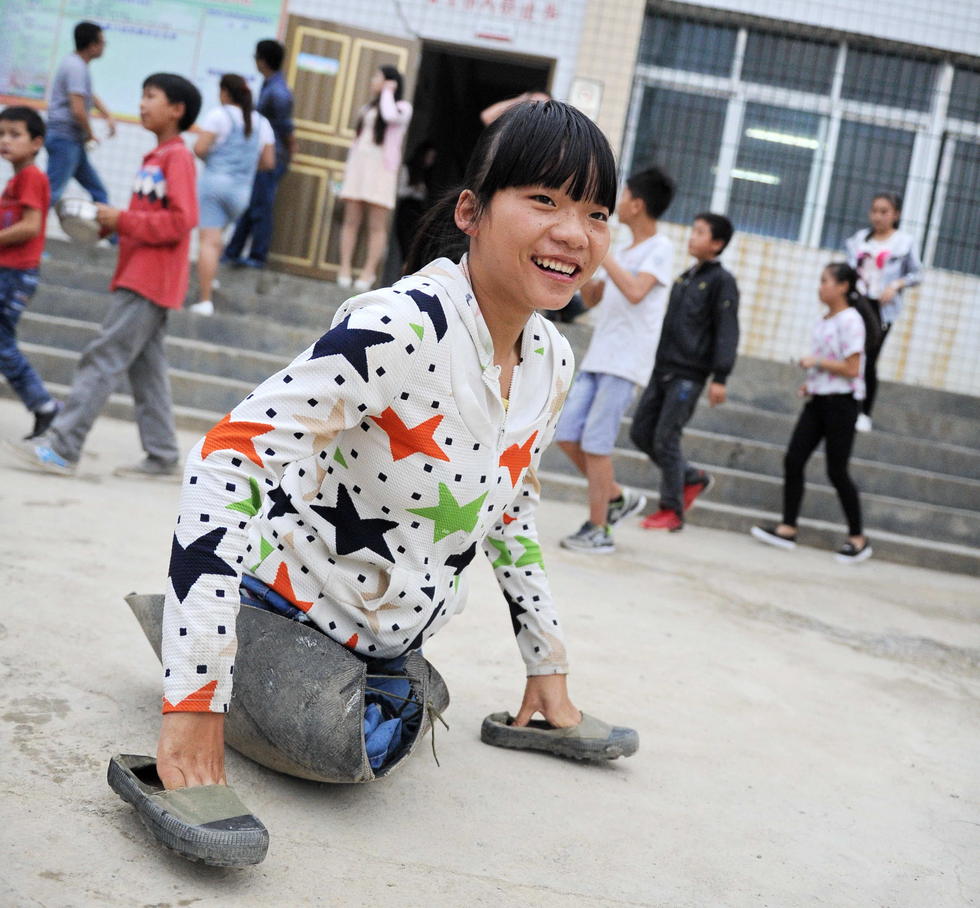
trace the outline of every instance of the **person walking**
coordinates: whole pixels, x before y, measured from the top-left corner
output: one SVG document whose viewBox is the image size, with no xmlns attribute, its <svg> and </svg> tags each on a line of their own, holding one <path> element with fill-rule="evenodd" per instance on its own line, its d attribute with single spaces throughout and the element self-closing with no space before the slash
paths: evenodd
<svg viewBox="0 0 980 908">
<path fill-rule="evenodd" d="M 292 156 L 296 153 L 296 140 L 292 116 L 293 96 L 281 71 L 285 53 L 284 45 L 274 40 L 264 39 L 257 43 L 255 51 L 256 69 L 264 77 L 256 106 L 257 112 L 267 119 L 275 135 L 275 166 L 270 170 L 259 169 L 255 176 L 247 209 L 239 218 L 234 232 L 225 249 L 221 260 L 234 266 L 244 266 L 261 269 L 266 266 L 272 239 L 274 206 L 278 186 L 288 167 Z M 249 244 L 248 256 L 244 255 L 246 244 Z"/>
<path fill-rule="evenodd" d="M 206 164 L 197 185 L 200 212 L 198 264 L 199 301 L 189 307 L 193 312 L 208 316 L 213 314 L 212 289 L 220 257 L 223 230 L 238 219 L 247 208 L 251 190 L 257 171 L 268 172 L 275 168 L 275 135 L 268 120 L 252 108 L 252 96 L 247 84 L 239 74 L 222 75 L 219 85 L 220 106 L 209 111 L 200 122 L 193 153 Z"/>
<path fill-rule="evenodd" d="M 104 53 L 106 42 L 101 27 L 94 22 L 82 21 L 75 26 L 73 35 L 76 50 L 60 63 L 53 80 L 48 105 L 45 147 L 48 155 L 47 174 L 51 190 L 51 204 L 59 201 L 70 179 L 75 178 L 97 203 L 108 203 L 108 195 L 100 176 L 88 160 L 86 145 L 97 140 L 92 129 L 89 112 L 93 106 L 105 117 L 110 139 L 117 132 L 114 117 L 93 90 L 89 64 Z"/>
<path fill-rule="evenodd" d="M 848 264 L 857 271 L 859 278 L 857 289 L 867 298 L 881 324 L 880 341 L 867 351 L 865 370 L 866 393 L 857 420 L 857 430 L 864 433 L 872 429 L 871 413 L 877 394 L 877 361 L 890 329 L 900 314 L 905 290 L 922 282 L 922 268 L 914 240 L 910 234 L 899 229 L 902 205 L 902 196 L 892 192 L 881 192 L 874 196 L 869 213 L 870 227 L 859 230 L 846 241 L 845 248 Z"/>
<path fill-rule="evenodd" d="M 871 557 L 873 550 L 863 530 L 859 495 L 848 469 L 860 404 L 865 395 L 864 373 L 866 334 L 865 322 L 858 309 L 858 274 L 849 264 L 840 262 L 827 265 L 821 274 L 818 297 L 827 310 L 814 327 L 810 354 L 800 359 L 798 364 L 808 373 L 799 394 L 809 396 L 795 426 L 784 460 L 783 516 L 778 526 L 754 526 L 750 534 L 759 541 L 786 550 L 795 549 L 798 535 L 797 522 L 804 491 L 805 465 L 820 442 L 825 441 L 827 475 L 835 489 L 848 523 L 848 538 L 836 554 L 836 561 L 850 564 L 859 563 Z"/>
<path fill-rule="evenodd" d="M 356 128 L 356 137 L 349 151 L 340 198 L 345 202 L 340 247 L 340 265 L 336 281 L 341 287 L 368 290 L 374 285 L 387 242 L 388 230 L 388 216 L 395 204 L 403 138 L 412 116 L 412 105 L 402 98 L 404 77 L 392 66 L 384 64 L 373 74 L 370 85 L 372 100 L 361 108 Z M 366 219 L 368 232 L 366 256 L 358 279 L 354 283 L 352 275 L 352 262 L 361 228 Z"/>
</svg>

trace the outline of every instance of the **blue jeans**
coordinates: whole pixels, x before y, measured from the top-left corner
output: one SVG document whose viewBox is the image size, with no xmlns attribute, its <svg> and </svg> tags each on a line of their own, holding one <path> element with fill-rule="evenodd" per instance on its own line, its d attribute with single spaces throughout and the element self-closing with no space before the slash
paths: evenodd
<svg viewBox="0 0 980 908">
<path fill-rule="evenodd" d="M 38 281 L 38 269 L 22 269 L 0 268 L 0 371 L 29 410 L 36 412 L 53 399 L 41 379 L 18 347 L 16 337 L 16 327 L 22 313 L 36 289 Z"/>
<path fill-rule="evenodd" d="M 55 204 L 61 197 L 70 179 L 74 177 L 78 182 L 92 197 L 95 202 L 108 203 L 108 194 L 98 174 L 89 162 L 84 143 L 70 137 L 54 134 L 47 137 L 45 147 L 48 153 L 47 173 L 51 189 L 51 203 Z"/>
<path fill-rule="evenodd" d="M 251 235 L 251 245 L 248 258 L 257 262 L 266 263 L 271 243 L 273 224 L 273 208 L 278 184 L 288 166 L 288 160 L 277 160 L 275 168 L 270 171 L 258 171 L 255 177 L 248 208 L 238 220 L 234 233 L 224 252 L 225 257 L 240 260 L 246 243 Z"/>
</svg>

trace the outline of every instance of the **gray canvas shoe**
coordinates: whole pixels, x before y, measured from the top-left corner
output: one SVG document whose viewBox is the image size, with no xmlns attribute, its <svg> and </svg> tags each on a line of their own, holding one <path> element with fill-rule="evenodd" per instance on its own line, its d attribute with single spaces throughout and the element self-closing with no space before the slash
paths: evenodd
<svg viewBox="0 0 980 908">
<path fill-rule="evenodd" d="M 609 502 L 607 513 L 607 523 L 612 526 L 627 517 L 642 510 L 647 504 L 647 496 L 626 487 L 622 487 L 622 492 L 619 498 Z"/>
<path fill-rule="evenodd" d="M 154 457 L 148 456 L 135 464 L 119 466 L 112 472 L 116 477 L 151 479 L 156 478 L 173 480 L 181 477 L 179 460 L 169 461 L 164 461 Z"/>
<path fill-rule="evenodd" d="M 610 554 L 615 552 L 615 547 L 609 526 L 596 526 L 587 520 L 578 531 L 560 540 L 561 547 L 571 550 L 593 554 Z"/>
<path fill-rule="evenodd" d="M 214 866 L 242 866 L 260 863 L 266 857 L 269 841 L 268 829 L 248 809 L 228 785 L 212 785 L 166 790 L 157 774 L 155 760 L 151 757 L 119 753 L 110 760 L 107 776 L 108 784 L 121 798 L 135 807 L 142 822 L 159 842 L 186 858 Z"/>
<path fill-rule="evenodd" d="M 639 743 L 638 733 L 631 728 L 612 726 L 584 713 L 579 724 L 568 728 L 557 728 L 544 721 L 533 720 L 526 726 L 521 727 L 513 725 L 513 718 L 508 712 L 492 714 L 484 719 L 481 730 L 481 740 L 489 745 L 518 749 L 538 750 L 569 758 L 592 761 L 607 760 L 630 756 L 637 751 Z"/>
</svg>

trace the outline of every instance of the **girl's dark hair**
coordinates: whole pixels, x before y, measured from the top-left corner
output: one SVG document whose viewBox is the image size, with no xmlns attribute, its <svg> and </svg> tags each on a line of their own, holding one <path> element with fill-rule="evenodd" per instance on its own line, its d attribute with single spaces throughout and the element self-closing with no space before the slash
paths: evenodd
<svg viewBox="0 0 980 908">
<path fill-rule="evenodd" d="M 899 193 L 887 191 L 883 191 L 875 194 L 872 199 L 872 203 L 878 199 L 882 199 L 888 202 L 896 212 L 896 217 L 893 223 L 893 228 L 898 228 L 900 223 L 900 218 L 903 202 L 903 198 Z"/>
<path fill-rule="evenodd" d="M 423 218 L 405 263 L 404 273 L 416 271 L 431 260 L 444 256 L 457 260 L 467 251 L 469 239 L 455 224 L 455 208 L 459 195 L 467 189 L 476 197 L 476 217 L 480 217 L 498 191 L 514 187 L 541 186 L 552 189 L 566 188 L 575 202 L 585 199 L 614 211 L 616 206 L 617 180 L 615 160 L 607 139 L 592 120 L 572 106 L 559 101 L 549 100 L 542 102 L 525 102 L 514 106 L 484 130 L 469 160 L 462 184 L 445 195 Z"/>
<path fill-rule="evenodd" d="M 833 262 L 826 265 L 825 269 L 837 283 L 846 283 L 848 287 L 846 296 L 848 305 L 857 310 L 865 324 L 866 337 L 865 342 L 865 348 L 866 352 L 877 350 L 883 340 L 883 331 L 880 316 L 874 309 L 870 301 L 858 290 L 857 285 L 859 278 L 858 272 L 846 262 Z"/>
<path fill-rule="evenodd" d="M 249 87 L 242 76 L 231 73 L 226 73 L 220 78 L 219 87 L 227 92 L 233 103 L 241 109 L 244 122 L 244 132 L 246 137 L 250 137 L 252 132 L 252 95 Z"/>
<path fill-rule="evenodd" d="M 375 108 L 376 114 L 373 129 L 373 138 L 374 144 L 379 145 L 383 144 L 388 122 L 383 118 L 380 108 L 380 91 L 378 96 L 374 97 L 368 106 Z M 395 102 L 401 101 L 403 97 L 404 81 L 402 74 L 394 66 L 388 65 L 383 65 L 378 68 L 386 80 L 391 80 L 397 82 L 394 94 Z M 355 134 L 360 134 L 363 124 L 363 114 L 358 120 L 356 126 Z"/>
</svg>

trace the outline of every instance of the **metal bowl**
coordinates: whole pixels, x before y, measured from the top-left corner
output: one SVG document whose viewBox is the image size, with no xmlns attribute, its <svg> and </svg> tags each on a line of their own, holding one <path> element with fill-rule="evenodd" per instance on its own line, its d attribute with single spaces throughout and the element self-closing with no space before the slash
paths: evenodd
<svg viewBox="0 0 980 908">
<path fill-rule="evenodd" d="M 97 212 L 97 205 L 88 199 L 67 197 L 60 199 L 55 207 L 62 229 L 74 241 L 86 244 L 95 244 L 100 238 L 102 229 L 96 220 Z"/>
</svg>

